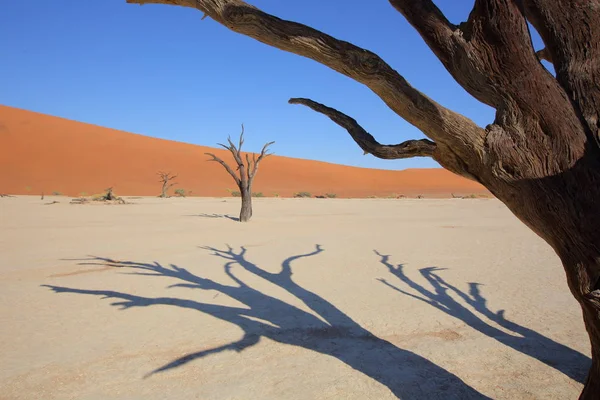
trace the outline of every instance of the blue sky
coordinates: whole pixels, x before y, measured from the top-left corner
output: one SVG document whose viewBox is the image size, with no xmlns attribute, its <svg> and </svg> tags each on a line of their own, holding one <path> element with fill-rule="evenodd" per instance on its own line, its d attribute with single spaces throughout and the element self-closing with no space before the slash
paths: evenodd
<svg viewBox="0 0 600 400">
<path fill-rule="evenodd" d="M 364 155 L 345 131 L 325 117 L 306 108 L 286 104 L 289 97 L 308 97 L 336 108 L 352 116 L 382 143 L 396 143 L 425 136 L 392 112 L 367 88 L 313 61 L 275 49 L 226 29 L 195 10 L 161 5 L 127 5 L 124 0 L 26 0 L 0 2 L 0 104 L 21 108 L 151 136 L 210 146 L 223 141 L 228 134 L 237 135 L 243 122 L 246 128 L 246 149 L 257 151 L 265 141 L 276 140 L 273 150 L 276 154 L 372 168 L 397 169 L 439 166 L 428 158 L 387 161 Z M 384 0 L 365 2 L 361 0 L 251 0 L 253 4 L 282 18 L 301 22 L 376 52 L 408 79 L 411 84 L 442 104 L 469 117 L 482 126 L 493 121 L 494 111 L 471 97 L 454 81 L 405 19 Z M 474 0 L 441 0 L 436 2 L 452 22 L 458 23 L 466 19 Z"/>
</svg>

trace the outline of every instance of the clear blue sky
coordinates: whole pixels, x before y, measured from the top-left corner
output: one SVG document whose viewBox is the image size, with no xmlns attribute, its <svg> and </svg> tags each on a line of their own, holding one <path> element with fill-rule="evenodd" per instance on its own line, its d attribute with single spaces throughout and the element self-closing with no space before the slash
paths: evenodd
<svg viewBox="0 0 600 400">
<path fill-rule="evenodd" d="M 313 61 L 275 49 L 230 31 L 208 18 L 201 21 L 202 13 L 191 9 L 157 5 L 127 5 L 124 0 L 2 0 L 0 4 L 0 104 L 17 107 L 151 136 L 198 144 L 214 146 L 229 134 L 238 135 L 241 123 L 245 123 L 247 150 L 258 150 L 265 141 L 276 140 L 274 150 L 276 154 L 372 168 L 398 169 L 439 166 L 428 158 L 387 161 L 364 155 L 345 131 L 325 117 L 306 108 L 286 104 L 289 97 L 308 97 L 336 108 L 352 116 L 382 143 L 395 143 L 425 136 L 392 112 L 365 87 Z M 493 121 L 494 110 L 476 101 L 457 85 L 405 19 L 384 0 L 366 2 L 362 0 L 251 0 L 252 4 L 280 17 L 301 22 L 376 52 L 408 79 L 411 84 L 442 104 L 469 117 L 482 126 Z M 474 0 L 445 0 L 437 2 L 451 21 L 457 23 L 466 19 Z"/>
</svg>

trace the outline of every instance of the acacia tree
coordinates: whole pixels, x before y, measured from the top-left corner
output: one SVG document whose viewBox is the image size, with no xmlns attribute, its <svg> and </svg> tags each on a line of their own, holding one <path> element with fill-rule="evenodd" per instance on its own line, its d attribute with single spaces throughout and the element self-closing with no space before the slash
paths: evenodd
<svg viewBox="0 0 600 400">
<path fill-rule="evenodd" d="M 171 183 L 175 178 L 176 180 L 177 175 L 174 175 L 169 172 L 166 172 L 160 171 L 156 174 L 159 176 L 159 181 L 162 185 L 161 189 L 161 193 L 159 197 L 164 198 L 168 197 L 168 192 L 167 194 L 168 189 L 177 184 L 176 182 Z"/>
<path fill-rule="evenodd" d="M 230 151 L 237 166 L 235 171 L 224 161 L 212 153 L 205 153 L 213 158 L 208 161 L 215 161 L 221 164 L 229 174 L 233 177 L 240 192 L 242 201 L 239 222 L 245 222 L 249 221 L 252 215 L 252 185 L 258 169 L 259 163 L 266 157 L 273 153 L 267 153 L 267 148 L 275 142 L 265 143 L 257 159 L 255 152 L 250 159 L 249 153 L 244 153 L 246 162 L 244 164 L 244 158 L 241 149 L 244 142 L 243 138 L 244 132 L 243 123 L 237 147 L 228 136 L 228 145 L 219 143 L 218 145 Z"/>
<path fill-rule="evenodd" d="M 519 218 L 554 249 L 562 261 L 570 290 L 581 306 L 585 325 L 591 340 L 592 366 L 581 395 L 582 399 L 596 398 L 600 392 L 600 213 L 600 5 L 599 0 L 477 0 L 466 21 L 458 25 L 452 24 L 431 0 L 389 0 L 391 4 L 413 26 L 456 81 L 475 98 L 497 110 L 495 120 L 485 127 L 480 127 L 467 118 L 437 103 L 413 87 L 395 70 L 374 53 L 299 23 L 282 20 L 240 0 L 126 0 L 131 3 L 158 3 L 196 8 L 217 22 L 235 31 L 280 49 L 313 59 L 367 86 L 382 99 L 390 109 L 423 132 L 429 139 L 411 140 L 395 145 L 382 145 L 352 118 L 334 109 L 308 99 L 291 99 L 289 103 L 305 105 L 327 116 L 345 129 L 365 152 L 381 158 L 431 157 L 448 170 L 483 184 Z M 527 21 L 540 33 L 546 47 L 538 52 L 534 50 Z M 551 62 L 556 72 L 555 77 L 541 64 L 541 58 Z"/>
</svg>

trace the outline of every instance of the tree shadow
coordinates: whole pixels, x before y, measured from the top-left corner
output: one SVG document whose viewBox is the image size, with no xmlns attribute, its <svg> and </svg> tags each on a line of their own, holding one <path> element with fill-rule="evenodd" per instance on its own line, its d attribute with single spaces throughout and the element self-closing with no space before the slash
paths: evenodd
<svg viewBox="0 0 600 400">
<path fill-rule="evenodd" d="M 217 214 L 215 213 L 211 214 L 205 213 L 200 213 L 202 214 L 186 215 L 187 216 L 195 217 L 210 218 L 220 218 L 229 219 L 233 221 L 239 221 L 239 217 L 232 216 L 227 214 Z"/>
<path fill-rule="evenodd" d="M 222 284 L 194 274 L 188 270 L 171 264 L 167 267 L 157 263 L 125 262 L 99 257 L 90 258 L 79 264 L 104 265 L 127 269 L 133 274 L 147 276 L 178 279 L 178 282 L 169 286 L 197 290 L 212 290 L 236 300 L 247 307 L 226 306 L 173 297 L 144 297 L 131 294 L 107 290 L 91 290 L 45 285 L 55 292 L 93 295 L 117 300 L 111 304 L 124 310 L 155 305 L 164 305 L 192 309 L 238 326 L 244 333 L 241 339 L 213 348 L 199 350 L 176 359 L 150 372 L 147 376 L 177 368 L 195 360 L 225 351 L 241 351 L 255 345 L 263 338 L 317 352 L 337 359 L 349 366 L 388 387 L 397 397 L 405 399 L 488 399 L 449 371 L 414 353 L 398 347 L 387 341 L 375 336 L 322 297 L 302 287 L 293 280 L 292 263 L 300 259 L 315 256 L 324 251 L 320 245 L 316 245 L 315 250 L 309 253 L 292 256 L 282 261 L 280 272 L 272 273 L 258 267 L 247 258 L 247 249 L 242 246 L 238 252 L 229 246 L 224 250 L 208 247 L 202 247 L 225 260 L 224 271 L 232 284 Z M 307 312 L 252 287 L 234 272 L 239 268 L 283 289 L 307 306 L 313 312 Z"/>
<path fill-rule="evenodd" d="M 392 265 L 389 255 L 384 255 L 375 250 L 373 251 L 381 258 L 380 262 L 396 277 L 408 287 L 406 290 L 392 284 L 385 279 L 378 279 L 385 285 L 403 294 L 428 304 L 449 315 L 462 321 L 467 325 L 497 341 L 517 351 L 536 359 L 561 372 L 580 383 L 584 383 L 591 364 L 591 359 L 583 354 L 557 342 L 533 330 L 506 319 L 504 315 L 505 309 L 494 312 L 489 309 L 479 288 L 483 284 L 469 282 L 469 293 L 462 291 L 448 282 L 438 274 L 446 268 L 430 267 L 419 269 L 420 273 L 430 285 L 431 289 L 426 288 L 408 277 L 405 273 L 403 264 Z M 485 317 L 507 331 L 502 330 L 484 321 L 481 317 Z M 453 298 L 452 294 L 463 300 L 467 306 L 460 303 Z"/>
</svg>

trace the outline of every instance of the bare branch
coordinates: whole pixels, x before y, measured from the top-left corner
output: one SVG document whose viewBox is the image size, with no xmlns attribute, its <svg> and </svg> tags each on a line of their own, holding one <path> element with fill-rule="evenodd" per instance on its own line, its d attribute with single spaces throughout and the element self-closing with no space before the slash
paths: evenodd
<svg viewBox="0 0 600 400">
<path fill-rule="evenodd" d="M 356 120 L 337 110 L 309 99 L 299 98 L 293 98 L 289 100 L 289 104 L 301 104 L 329 117 L 334 122 L 347 130 L 356 143 L 364 150 L 364 154 L 371 154 L 378 158 L 387 159 L 401 159 L 415 157 L 433 157 L 433 153 L 436 148 L 436 144 L 428 139 L 418 140 L 411 140 L 395 145 L 383 145 L 376 141 L 374 137 L 358 124 Z"/>
<path fill-rule="evenodd" d="M 241 182 L 240 178 L 236 175 L 235 171 L 224 161 L 215 155 L 211 153 L 206 153 L 204 154 L 208 155 L 212 157 L 213 158 L 208 161 L 215 161 L 221 164 L 226 170 L 234 179 L 237 185 L 241 187 Z"/>
<path fill-rule="evenodd" d="M 237 147 L 238 152 L 241 152 L 242 146 L 244 142 L 243 136 L 244 134 L 244 126 L 242 123 L 241 127 L 241 131 L 240 135 L 238 149 Z"/>
<path fill-rule="evenodd" d="M 411 0 L 389 0 L 393 7 L 397 9 L 419 33 L 428 45 L 440 60 L 445 63 L 449 61 L 453 55 L 450 49 L 457 43 L 453 39 L 454 32 L 456 32 L 458 27 L 450 23 L 438 7 L 430 0 L 421 0 L 417 1 Z"/>
<path fill-rule="evenodd" d="M 262 11 L 240 0 L 126 0 L 130 3 L 176 5 L 200 9 L 217 22 L 236 32 L 246 35 L 274 47 L 312 59 L 364 84 L 377 94 L 392 110 L 434 140 L 452 147 L 455 152 L 467 159 L 475 153 L 479 154 L 483 145 L 484 131 L 471 120 L 440 105 L 409 85 L 407 81 L 376 54 L 347 42 L 339 40 L 315 29 L 299 23 L 283 20 Z"/>
<path fill-rule="evenodd" d="M 160 176 L 160 182 L 161 182 L 165 183 L 170 181 L 176 179 L 178 175 L 171 175 L 171 173 L 170 172 L 166 172 L 160 171 L 156 174 Z"/>
<path fill-rule="evenodd" d="M 273 154 L 271 153 L 267 153 L 268 147 L 275 143 L 274 141 L 270 142 L 269 142 L 264 145 L 258 158 L 256 158 L 256 155 L 253 155 L 254 161 L 254 167 L 251 174 L 249 170 L 249 177 L 250 181 L 253 180 L 254 176 L 255 176 L 259 166 L 260 161 L 265 158 Z"/>
<path fill-rule="evenodd" d="M 236 147 L 234 143 L 232 141 L 230 136 L 227 138 L 229 145 L 223 145 L 225 144 L 218 143 L 218 145 L 229 151 L 232 155 L 237 165 L 237 169 L 239 170 L 243 163 L 243 162 L 240 156 L 240 149 Z"/>
<path fill-rule="evenodd" d="M 252 177 L 252 161 L 250 160 L 249 153 L 247 153 L 245 154 L 246 158 L 247 166 L 247 172 L 246 170 L 248 180 L 250 181 Z"/>
<path fill-rule="evenodd" d="M 556 72 L 556 78 L 571 100 L 586 123 L 588 136 L 592 136 L 597 145 L 600 146 L 600 8 L 597 1 L 523 0 L 527 19 L 535 28 L 541 36 L 546 47 L 542 51 L 546 53 L 545 59 L 552 63 Z"/>
</svg>

